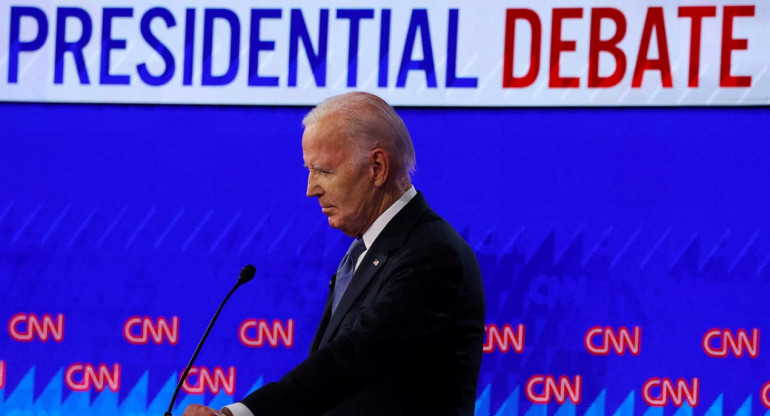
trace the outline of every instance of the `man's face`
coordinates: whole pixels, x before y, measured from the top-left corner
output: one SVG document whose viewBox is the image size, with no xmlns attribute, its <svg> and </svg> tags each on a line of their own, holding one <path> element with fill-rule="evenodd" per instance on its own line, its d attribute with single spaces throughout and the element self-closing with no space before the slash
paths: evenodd
<svg viewBox="0 0 770 416">
<path fill-rule="evenodd" d="M 303 159 L 308 171 L 307 197 L 317 197 L 323 213 L 327 215 L 330 226 L 340 230 L 350 236 L 361 236 L 376 218 L 375 195 L 376 188 L 373 182 L 373 174 L 365 160 L 358 160 L 359 157 L 350 145 L 343 120 L 333 116 L 321 120 L 307 127 L 302 138 Z"/>
</svg>

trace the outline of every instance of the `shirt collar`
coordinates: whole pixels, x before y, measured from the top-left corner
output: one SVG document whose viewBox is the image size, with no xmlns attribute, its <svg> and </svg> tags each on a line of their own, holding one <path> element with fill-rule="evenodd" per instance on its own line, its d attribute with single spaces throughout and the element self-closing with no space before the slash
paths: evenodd
<svg viewBox="0 0 770 416">
<path fill-rule="evenodd" d="M 368 229 L 364 232 L 363 236 L 364 243 L 367 249 L 371 246 L 390 221 L 417 195 L 417 191 L 412 185 L 402 196 L 380 215 Z"/>
</svg>

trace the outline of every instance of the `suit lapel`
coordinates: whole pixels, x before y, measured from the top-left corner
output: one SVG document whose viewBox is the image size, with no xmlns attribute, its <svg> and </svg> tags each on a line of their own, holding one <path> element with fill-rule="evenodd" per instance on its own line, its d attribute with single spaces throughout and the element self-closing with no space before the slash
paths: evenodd
<svg viewBox="0 0 770 416">
<path fill-rule="evenodd" d="M 344 317 L 356 300 L 362 293 L 376 273 L 383 267 L 387 260 L 387 255 L 380 250 L 374 252 L 374 244 L 372 250 L 368 250 L 364 258 L 354 274 L 349 285 L 339 303 L 336 310 L 331 316 L 323 337 L 320 343 L 322 345 L 329 341 L 332 336 L 337 330 Z"/>
<path fill-rule="evenodd" d="M 328 299 L 321 325 L 316 334 L 313 344 L 316 348 L 328 342 L 332 339 L 344 317 L 358 298 L 365 290 L 374 276 L 385 266 L 392 250 L 401 247 L 406 237 L 423 211 L 429 208 L 422 195 L 418 193 L 387 225 L 368 250 L 355 272 L 348 287 L 336 309 L 335 313 L 328 318 L 331 313 L 331 305 Z M 320 331 L 324 331 L 322 339 L 316 344 Z M 328 322 L 324 330 L 322 323 Z"/>
<path fill-rule="evenodd" d="M 310 351 L 311 353 L 318 349 L 322 339 L 323 335 L 327 328 L 330 320 L 331 314 L 331 310 L 333 298 L 333 289 L 336 282 L 336 274 L 331 277 L 329 284 L 330 291 L 327 296 L 323 314 L 311 344 Z"/>
</svg>

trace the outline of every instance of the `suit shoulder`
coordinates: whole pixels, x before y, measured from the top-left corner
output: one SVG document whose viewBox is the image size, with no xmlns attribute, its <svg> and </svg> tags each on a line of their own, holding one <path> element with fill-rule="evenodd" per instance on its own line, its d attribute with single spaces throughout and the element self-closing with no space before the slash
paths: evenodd
<svg viewBox="0 0 770 416">
<path fill-rule="evenodd" d="M 454 227 L 448 222 L 432 210 L 430 210 L 423 213 L 408 237 L 408 239 L 414 239 L 420 241 L 433 241 L 439 243 L 445 243 L 463 250 L 471 250 L 470 246 Z"/>
</svg>

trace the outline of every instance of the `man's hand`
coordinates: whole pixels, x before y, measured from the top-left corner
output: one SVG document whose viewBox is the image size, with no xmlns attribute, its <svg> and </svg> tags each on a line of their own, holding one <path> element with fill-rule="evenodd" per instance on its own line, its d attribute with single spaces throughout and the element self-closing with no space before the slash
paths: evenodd
<svg viewBox="0 0 770 416">
<path fill-rule="evenodd" d="M 232 416 L 232 414 L 229 410 L 225 408 L 221 412 L 205 406 L 196 404 L 190 404 L 185 410 L 182 416 Z"/>
</svg>

